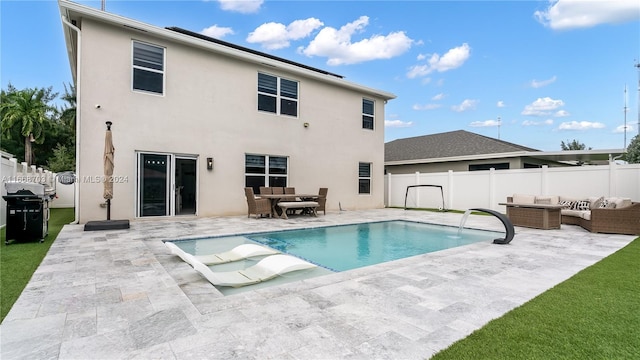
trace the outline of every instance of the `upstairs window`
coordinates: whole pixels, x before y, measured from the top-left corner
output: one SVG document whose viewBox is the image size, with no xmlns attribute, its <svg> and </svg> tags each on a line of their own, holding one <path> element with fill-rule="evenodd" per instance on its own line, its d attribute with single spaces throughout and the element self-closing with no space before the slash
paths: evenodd
<svg viewBox="0 0 640 360">
<path fill-rule="evenodd" d="M 133 43 L 133 89 L 158 94 L 163 94 L 164 86 L 164 48 L 135 41 Z"/>
<path fill-rule="evenodd" d="M 371 100 L 363 99 L 362 104 L 362 125 L 363 129 L 367 129 L 374 130 L 374 102 Z"/>
<path fill-rule="evenodd" d="M 258 110 L 284 115 L 298 117 L 298 82 L 261 73 L 258 73 Z"/>
<path fill-rule="evenodd" d="M 359 162 L 359 194 L 370 194 L 371 182 L 371 163 L 367 163 Z"/>
</svg>

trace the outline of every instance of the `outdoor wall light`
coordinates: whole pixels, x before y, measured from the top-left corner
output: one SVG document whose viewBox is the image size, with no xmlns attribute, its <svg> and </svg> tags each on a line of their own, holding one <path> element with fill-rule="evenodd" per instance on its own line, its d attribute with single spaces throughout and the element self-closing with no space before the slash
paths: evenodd
<svg viewBox="0 0 640 360">
<path fill-rule="evenodd" d="M 306 123 L 303 123 L 303 125 L 305 128 L 309 127 L 309 123 L 308 122 L 304 122 Z"/>
<path fill-rule="evenodd" d="M 207 170 L 212 170 L 213 168 L 213 159 L 212 157 L 208 157 L 207 160 Z"/>
</svg>

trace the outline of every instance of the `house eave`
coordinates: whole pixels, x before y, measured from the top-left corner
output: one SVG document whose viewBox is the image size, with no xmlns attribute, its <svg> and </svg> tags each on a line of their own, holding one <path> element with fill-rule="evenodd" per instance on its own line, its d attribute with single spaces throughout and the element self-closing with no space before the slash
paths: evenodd
<svg viewBox="0 0 640 360">
<path fill-rule="evenodd" d="M 142 32 L 157 37 L 208 50 L 223 55 L 259 65 L 273 67 L 287 72 L 314 79 L 327 83 L 357 91 L 386 101 L 397 98 L 394 94 L 360 85 L 337 77 L 332 74 L 324 74 L 262 56 L 190 36 L 175 31 L 152 25 L 65 0 L 59 0 L 59 4 L 61 16 L 73 16 L 77 15 L 117 26 L 125 27 L 130 30 Z M 67 42 L 68 47 L 72 45 Z"/>
<path fill-rule="evenodd" d="M 385 166 L 390 166 L 437 163 L 450 162 L 480 160 L 501 159 L 519 157 L 527 157 L 556 162 L 560 162 L 577 161 L 581 162 L 596 161 L 611 161 L 627 152 L 623 149 L 606 149 L 602 150 L 581 150 L 559 151 L 552 152 L 536 151 L 532 152 L 528 151 L 488 154 L 481 154 L 447 157 L 423 159 L 411 159 L 405 160 L 385 161 Z"/>
</svg>

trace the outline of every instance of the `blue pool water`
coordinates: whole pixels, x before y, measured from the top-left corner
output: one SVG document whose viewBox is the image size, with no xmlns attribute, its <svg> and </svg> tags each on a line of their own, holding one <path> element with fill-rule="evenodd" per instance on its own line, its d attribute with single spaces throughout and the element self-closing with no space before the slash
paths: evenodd
<svg viewBox="0 0 640 360">
<path fill-rule="evenodd" d="M 282 252 L 296 256 L 333 271 L 343 271 L 464 245 L 482 241 L 490 242 L 496 238 L 505 236 L 501 233 L 481 230 L 465 229 L 461 231 L 456 227 L 405 221 L 385 221 L 368 223 L 262 233 L 177 241 L 176 244 L 188 252 L 197 255 L 226 251 L 239 244 L 255 242 L 269 246 Z"/>
<path fill-rule="evenodd" d="M 388 221 L 380 222 L 296 230 L 292 230 L 250 235 L 245 236 L 249 239 L 307 260 L 334 271 L 343 271 L 450 248 L 482 241 L 490 242 L 501 235 L 500 233 L 479 230 L 465 229 L 461 231 L 456 227 L 429 224 L 406 221 Z"/>
</svg>

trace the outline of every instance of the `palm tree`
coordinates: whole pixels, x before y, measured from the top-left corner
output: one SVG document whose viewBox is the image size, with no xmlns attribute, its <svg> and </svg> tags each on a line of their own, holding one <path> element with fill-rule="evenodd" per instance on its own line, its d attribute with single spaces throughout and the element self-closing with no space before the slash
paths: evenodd
<svg viewBox="0 0 640 360">
<path fill-rule="evenodd" d="M 34 142 L 40 144 L 44 142 L 44 123 L 52 113 L 56 111 L 55 107 L 48 105 L 50 101 L 58 95 L 52 93 L 52 87 L 46 89 L 28 88 L 19 91 L 9 84 L 8 91 L 2 91 L 2 99 L 0 104 L 0 108 L 2 116 L 1 123 L 1 132 L 10 139 L 13 127 L 18 127 L 20 136 L 24 137 L 25 155 L 25 162 L 30 166 L 33 161 L 33 153 L 31 143 Z"/>
<path fill-rule="evenodd" d="M 69 84 L 68 88 L 66 84 L 62 84 L 64 85 L 64 95 L 61 96 L 61 99 L 67 103 L 61 112 L 60 119 L 67 126 L 75 132 L 76 110 L 76 93 L 74 84 Z"/>
</svg>

